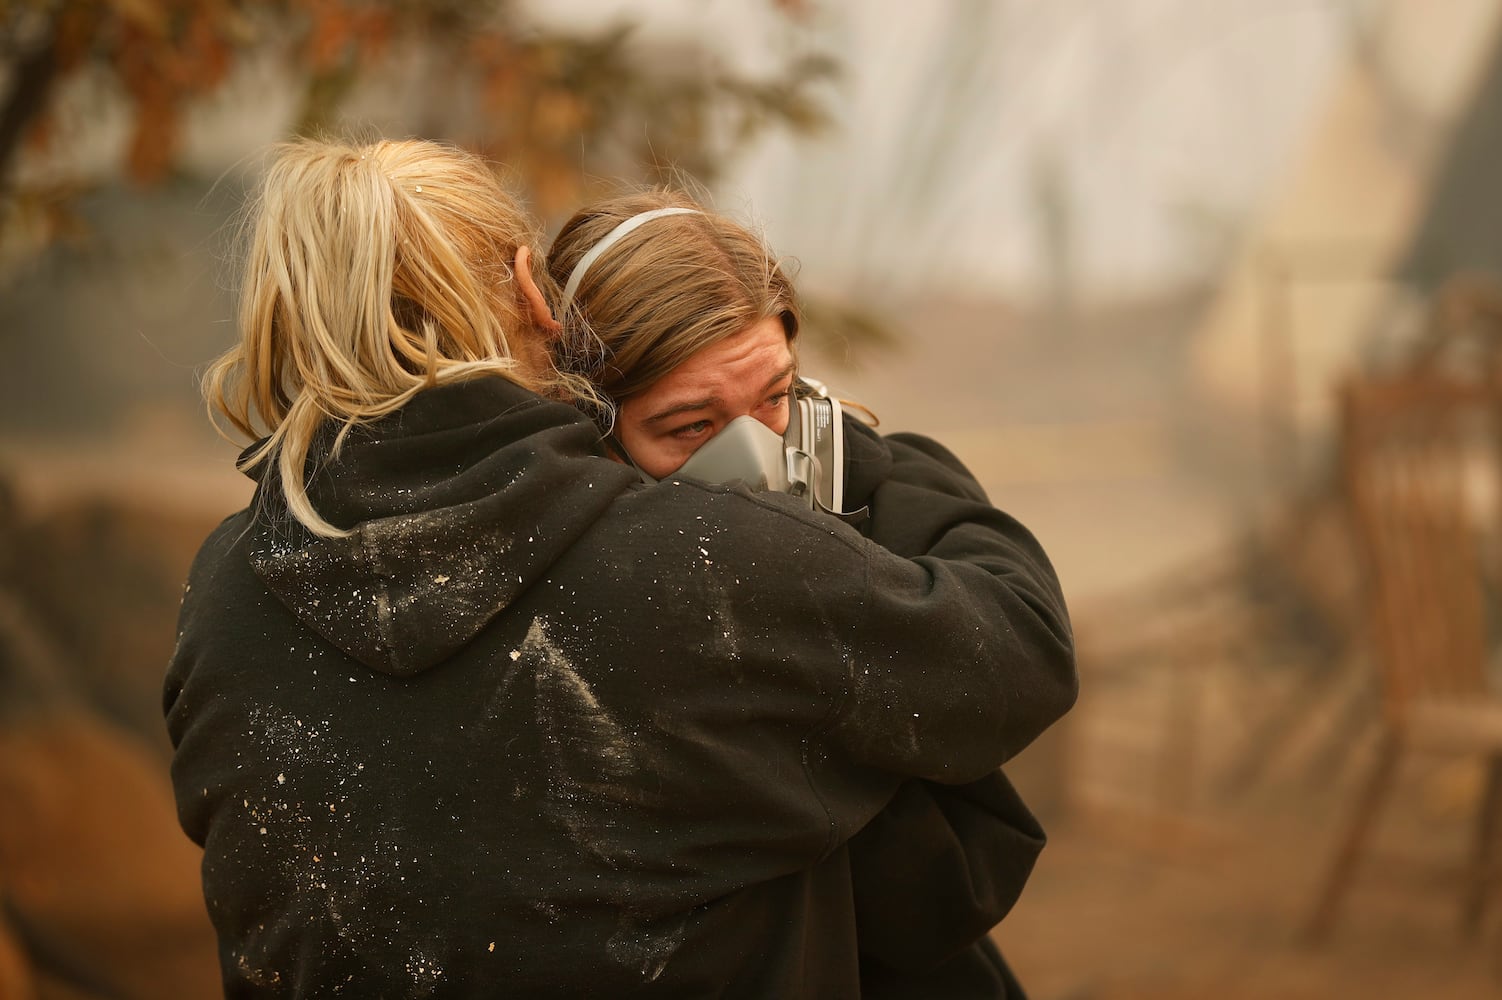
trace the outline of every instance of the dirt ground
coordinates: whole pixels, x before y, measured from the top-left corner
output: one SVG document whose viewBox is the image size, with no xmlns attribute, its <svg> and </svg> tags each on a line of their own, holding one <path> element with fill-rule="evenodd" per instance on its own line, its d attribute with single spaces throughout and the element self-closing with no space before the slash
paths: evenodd
<svg viewBox="0 0 1502 1000">
<path fill-rule="evenodd" d="M 1067 812 L 1049 822 L 1050 841 L 1022 899 L 995 935 L 1034 1000 L 1121 1000 L 1278 997 L 1317 1000 L 1431 997 L 1464 1000 L 1502 995 L 1502 898 L 1492 892 L 1490 916 L 1474 939 L 1461 932 L 1460 912 L 1471 808 L 1480 786 L 1480 769 L 1471 762 L 1418 759 L 1406 763 L 1356 872 L 1333 932 L 1323 944 L 1309 945 L 1301 933 L 1371 749 L 1365 735 L 1347 757 L 1299 780 L 1275 775 L 1267 785 L 1230 796 L 1199 791 L 1191 803 L 1164 804 L 1140 783 L 1135 790 L 1099 781 L 1109 769 L 1092 763 L 1112 756 L 1142 777 L 1162 763 L 1134 753 L 1095 722 L 1124 703 L 1102 695 L 1083 704 L 1080 717 L 1070 721 L 1076 751 L 1090 750 L 1077 765 L 1085 778 Z"/>
</svg>

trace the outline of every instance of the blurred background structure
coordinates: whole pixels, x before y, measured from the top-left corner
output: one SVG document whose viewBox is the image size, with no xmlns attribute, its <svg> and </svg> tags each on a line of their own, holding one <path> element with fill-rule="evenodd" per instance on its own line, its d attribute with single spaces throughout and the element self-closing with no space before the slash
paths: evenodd
<svg viewBox="0 0 1502 1000">
<path fill-rule="evenodd" d="M 797 260 L 811 318 L 804 367 L 901 428 L 936 436 L 975 469 L 995 502 L 1033 528 L 1056 561 L 1076 618 L 1084 690 L 1077 710 L 1009 767 L 1053 837 L 1026 894 L 996 935 L 1035 998 L 1494 996 L 1502 983 L 1493 859 L 1502 731 L 1494 706 L 1502 446 L 1495 445 L 1502 293 L 1502 0 L 862 0 L 658 0 L 0 0 L 0 499 L 0 998 L 211 996 L 217 983 L 193 850 L 175 826 L 157 697 L 182 578 L 200 538 L 251 492 L 201 413 L 195 375 L 233 336 L 233 217 L 268 142 L 318 128 L 451 139 L 497 159 L 551 227 L 615 180 L 693 183 Z M 1423 448 L 1422 483 L 1460 484 L 1442 494 L 1374 474 Z M 1380 446 L 1365 401 L 1379 395 L 1381 417 L 1425 429 Z M 1397 754 L 1437 730 L 1451 754 Z M 1481 404 L 1465 422 L 1443 418 L 1458 400 Z M 1440 690 L 1433 666 L 1467 682 Z"/>
</svg>

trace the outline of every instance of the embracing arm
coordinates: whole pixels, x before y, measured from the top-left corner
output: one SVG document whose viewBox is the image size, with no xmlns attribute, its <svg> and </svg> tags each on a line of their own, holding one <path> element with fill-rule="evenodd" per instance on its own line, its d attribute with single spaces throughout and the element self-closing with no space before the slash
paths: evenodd
<svg viewBox="0 0 1502 1000">
<path fill-rule="evenodd" d="M 850 841 L 849 849 L 864 981 L 876 991 L 899 969 L 906 974 L 934 975 L 941 963 L 970 947 L 1006 915 L 1018 898 L 1044 842 L 1044 833 L 999 768 L 976 781 L 957 786 L 916 779 L 904 783 L 894 799 Z M 909 434 L 882 438 L 863 425 L 847 422 L 848 486 L 871 514 L 862 532 L 895 554 L 911 557 L 925 554 L 959 520 L 990 507 L 983 490 L 957 458 L 934 441 Z"/>
<path fill-rule="evenodd" d="M 920 553 L 908 559 L 874 556 L 869 559 L 868 621 L 857 637 L 849 697 L 837 728 L 869 762 L 941 781 L 958 782 L 980 777 L 1025 747 L 1072 705 L 1078 690 L 1072 639 L 1065 603 L 1052 567 L 1035 538 L 1012 517 L 986 503 L 983 492 L 939 445 L 906 436 L 892 438 L 893 474 L 872 492 L 873 541 L 898 556 Z M 942 754 L 928 760 L 922 734 L 946 732 Z M 935 643 L 935 630 L 954 630 Z M 914 734 L 910 746 L 900 734 L 909 730 Z"/>
</svg>

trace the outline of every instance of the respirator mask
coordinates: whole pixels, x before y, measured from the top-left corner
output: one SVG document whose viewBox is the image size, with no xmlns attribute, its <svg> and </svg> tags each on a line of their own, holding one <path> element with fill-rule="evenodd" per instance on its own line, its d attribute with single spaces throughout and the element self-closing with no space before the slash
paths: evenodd
<svg viewBox="0 0 1502 1000">
<path fill-rule="evenodd" d="M 685 476 L 713 483 L 744 481 L 751 489 L 781 492 L 805 499 L 810 508 L 834 515 L 851 524 L 859 523 L 869 517 L 867 507 L 853 512 L 844 512 L 845 458 L 842 407 L 822 383 L 800 377 L 790 394 L 788 427 L 781 436 L 752 416 L 741 416 L 727 424 L 669 476 Z"/>
</svg>

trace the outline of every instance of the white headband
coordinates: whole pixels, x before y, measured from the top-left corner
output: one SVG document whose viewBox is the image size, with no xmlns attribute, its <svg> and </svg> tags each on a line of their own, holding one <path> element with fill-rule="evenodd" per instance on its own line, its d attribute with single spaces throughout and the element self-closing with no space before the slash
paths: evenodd
<svg viewBox="0 0 1502 1000">
<path fill-rule="evenodd" d="M 698 210 L 680 207 L 666 207 L 640 213 L 629 218 L 615 227 L 582 257 L 573 269 L 564 289 L 560 313 L 567 313 L 585 273 L 611 246 L 643 224 L 655 218 L 683 214 L 701 214 Z"/>
</svg>

